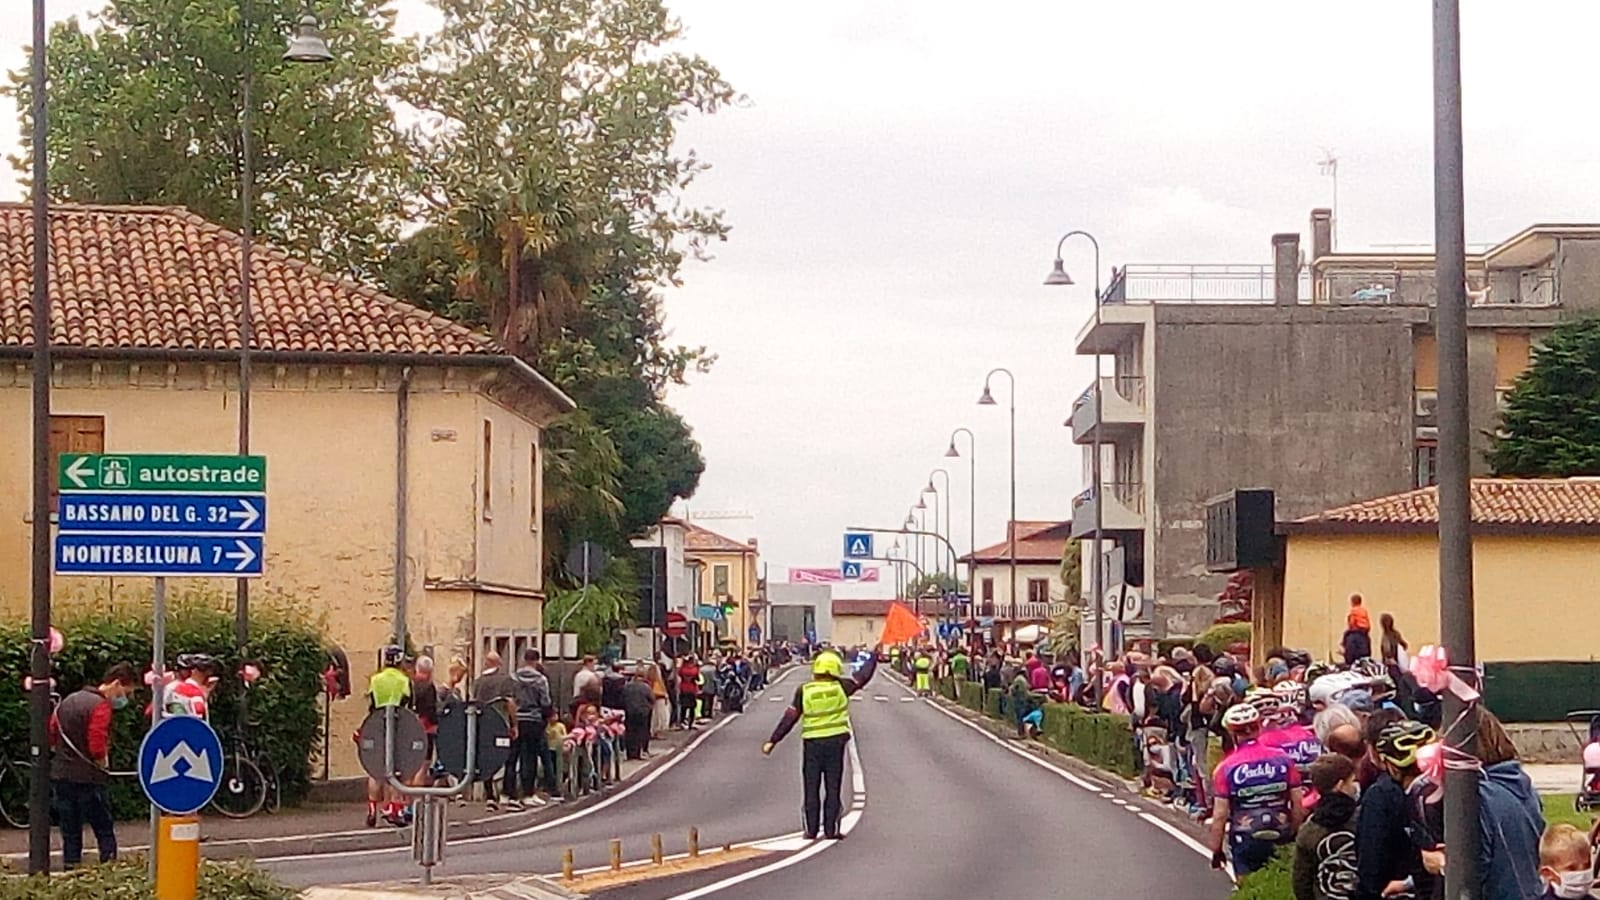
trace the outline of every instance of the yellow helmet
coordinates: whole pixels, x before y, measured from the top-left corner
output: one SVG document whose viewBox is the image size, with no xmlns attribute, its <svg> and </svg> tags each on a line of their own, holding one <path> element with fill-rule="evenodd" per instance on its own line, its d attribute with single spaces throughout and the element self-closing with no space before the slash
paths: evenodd
<svg viewBox="0 0 1600 900">
<path fill-rule="evenodd" d="M 837 678 L 842 677 L 843 672 L 842 659 L 834 652 L 830 650 L 819 652 L 812 662 L 813 675 L 825 675 Z"/>
</svg>

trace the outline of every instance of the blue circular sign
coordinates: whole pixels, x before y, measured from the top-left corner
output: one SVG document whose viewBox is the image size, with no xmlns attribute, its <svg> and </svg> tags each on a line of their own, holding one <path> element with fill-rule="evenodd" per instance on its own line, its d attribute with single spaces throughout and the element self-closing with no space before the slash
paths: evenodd
<svg viewBox="0 0 1600 900">
<path fill-rule="evenodd" d="M 140 746 L 138 772 L 141 787 L 153 804 L 171 814 L 185 815 L 198 811 L 211 801 L 221 782 L 223 765 L 223 748 L 215 731 L 202 719 L 189 716 L 172 716 L 163 719 L 147 733 Z"/>
</svg>

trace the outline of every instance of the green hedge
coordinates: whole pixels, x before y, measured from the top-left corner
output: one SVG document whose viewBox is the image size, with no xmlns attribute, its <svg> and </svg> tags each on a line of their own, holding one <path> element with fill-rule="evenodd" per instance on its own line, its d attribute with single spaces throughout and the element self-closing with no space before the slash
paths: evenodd
<svg viewBox="0 0 1600 900">
<path fill-rule="evenodd" d="M 1271 861 L 1264 868 L 1248 874 L 1241 879 L 1231 900 L 1290 900 L 1294 897 L 1292 875 L 1293 845 L 1280 849 Z"/>
<path fill-rule="evenodd" d="M 107 864 L 91 866 L 67 874 L 54 874 L 47 878 L 0 878 L 0 900 L 153 900 L 155 895 L 142 860 L 135 858 Z M 299 896 L 299 892 L 279 884 L 266 873 L 245 864 L 203 862 L 195 900 L 291 900 Z"/>
<path fill-rule="evenodd" d="M 310 755 L 320 745 L 322 672 L 327 660 L 321 628 L 280 598 L 252 597 L 250 655 L 263 672 L 250 694 L 251 737 L 276 765 L 286 803 L 300 799 L 309 787 Z M 148 600 L 121 599 L 57 604 L 57 626 L 65 636 L 64 650 L 52 659 L 58 690 L 63 696 L 100 679 L 108 666 L 126 660 L 142 674 L 150 667 L 152 626 Z M 237 730 L 241 658 L 233 649 L 232 597 L 193 591 L 170 596 L 166 643 L 169 661 L 182 652 L 208 652 L 220 659 L 222 679 L 211 697 L 212 723 L 226 739 Z M 0 620 L 0 691 L 0 753 L 13 760 L 27 757 L 27 700 L 22 690 L 22 674 L 28 671 L 29 624 L 16 620 Z M 135 769 L 137 749 L 149 722 L 143 712 L 151 697 L 142 684 L 127 709 L 114 715 L 111 768 L 120 772 Z M 133 778 L 115 778 L 112 782 L 113 806 L 121 819 L 146 816 L 149 808 Z"/>
<path fill-rule="evenodd" d="M 1194 638 L 1194 645 L 1204 644 L 1219 653 L 1226 651 L 1230 646 L 1240 643 L 1248 644 L 1251 639 L 1251 624 L 1242 622 L 1213 625 Z"/>
<path fill-rule="evenodd" d="M 1129 777 L 1137 775 L 1132 762 L 1133 736 L 1130 719 L 1126 716 L 1092 712 L 1074 704 L 1045 704 L 1042 737 L 1047 744 L 1060 751 L 1079 758 L 1096 766 Z"/>
</svg>

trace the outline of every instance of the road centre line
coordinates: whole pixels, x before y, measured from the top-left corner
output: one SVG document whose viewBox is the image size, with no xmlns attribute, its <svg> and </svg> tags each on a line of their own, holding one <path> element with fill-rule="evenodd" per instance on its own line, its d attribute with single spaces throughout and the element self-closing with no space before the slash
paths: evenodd
<svg viewBox="0 0 1600 900">
<path fill-rule="evenodd" d="M 839 842 L 822 839 L 814 842 L 809 846 L 787 857 L 756 869 L 727 878 L 685 893 L 673 896 L 668 900 L 696 900 L 798 864 L 835 846 Z M 853 805 L 850 811 L 840 819 L 840 832 L 848 835 L 859 822 L 864 813 L 865 783 L 859 752 L 857 748 L 858 739 L 852 738 L 847 746 L 852 772 L 852 784 L 859 805 Z"/>
<path fill-rule="evenodd" d="M 679 753 L 635 783 L 600 802 L 562 817 L 504 834 L 461 839 L 447 842 L 449 847 L 513 839 L 537 833 L 584 818 L 608 807 L 641 790 L 681 762 L 722 727 L 740 717 L 738 712 L 721 720 L 695 738 Z M 333 859 L 404 852 L 410 852 L 411 846 L 404 846 L 332 852 L 258 857 L 258 862 L 288 862 L 315 859 Z M 785 672 L 772 682 L 774 686 L 788 676 L 793 669 Z"/>
</svg>

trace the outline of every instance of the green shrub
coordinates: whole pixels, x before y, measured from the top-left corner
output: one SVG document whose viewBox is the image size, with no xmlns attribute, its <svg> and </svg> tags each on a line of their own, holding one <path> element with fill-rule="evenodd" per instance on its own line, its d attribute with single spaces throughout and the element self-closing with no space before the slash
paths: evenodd
<svg viewBox="0 0 1600 900">
<path fill-rule="evenodd" d="M 256 596 L 252 601 L 250 656 L 263 670 L 249 697 L 253 741 L 276 765 L 286 803 L 303 797 L 309 785 L 309 757 L 320 744 L 322 672 L 326 662 L 322 630 L 282 600 Z M 64 695 L 99 680 L 108 666 L 127 660 L 142 673 L 150 667 L 152 620 L 148 601 L 124 597 L 87 603 L 67 601 L 57 605 L 57 626 L 67 639 L 63 651 L 52 659 L 58 691 Z M 181 652 L 207 651 L 219 659 L 222 677 L 211 698 L 212 722 L 226 741 L 238 728 L 241 656 L 233 650 L 232 598 L 192 591 L 169 598 L 166 646 L 169 660 Z M 28 670 L 29 625 L 18 620 L 0 620 L 0 672 L 20 674 L 0 679 L 0 753 L 12 760 L 26 757 L 27 703 L 19 676 Z M 143 712 L 150 700 L 149 689 L 141 684 L 128 709 L 114 715 L 111 769 L 128 772 L 136 768 L 137 749 L 149 722 Z M 149 807 L 133 778 L 112 779 L 112 804 L 120 819 L 146 816 Z"/>
<path fill-rule="evenodd" d="M 1187 649 L 1192 648 L 1198 640 L 1191 637 L 1174 637 L 1158 640 L 1156 647 L 1158 656 L 1163 656 L 1170 659 L 1174 649 L 1181 647 Z"/>
<path fill-rule="evenodd" d="M 1239 882 L 1238 888 L 1232 896 L 1232 900 L 1290 900 L 1294 896 L 1292 882 L 1292 867 L 1293 849 L 1292 845 L 1280 849 L 1266 867 L 1246 875 Z"/>
<path fill-rule="evenodd" d="M 989 689 L 985 693 L 983 712 L 988 715 L 997 718 L 1004 718 L 1002 710 L 1002 698 L 1005 692 L 1000 689 Z"/>
<path fill-rule="evenodd" d="M 1240 622 L 1214 625 L 1204 631 L 1194 639 L 1194 644 L 1204 644 L 1219 653 L 1225 651 L 1234 644 L 1243 643 L 1248 644 L 1251 639 L 1251 627 L 1249 623 Z"/>
<path fill-rule="evenodd" d="M 47 878 L 0 878 L 0 900 L 135 900 L 153 900 L 154 894 L 143 862 L 138 859 L 128 859 L 104 865 L 89 866 L 71 873 L 53 875 Z M 293 900 L 299 893 L 278 883 L 267 874 L 247 864 L 203 862 L 196 900 Z"/>
<path fill-rule="evenodd" d="M 1136 775 L 1132 759 L 1133 734 L 1128 716 L 1091 712 L 1074 704 L 1045 704 L 1042 740 L 1053 748 L 1096 766 L 1129 777 Z"/>
<path fill-rule="evenodd" d="M 968 681 L 959 686 L 959 694 L 957 698 L 961 705 L 976 712 L 982 712 L 984 708 L 984 688 L 981 682 Z"/>
</svg>

